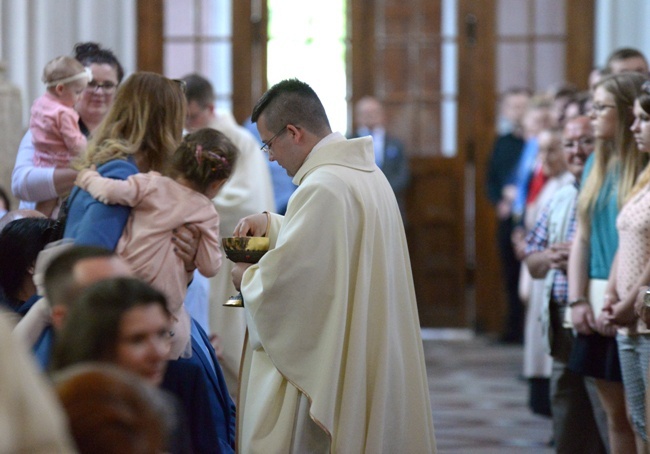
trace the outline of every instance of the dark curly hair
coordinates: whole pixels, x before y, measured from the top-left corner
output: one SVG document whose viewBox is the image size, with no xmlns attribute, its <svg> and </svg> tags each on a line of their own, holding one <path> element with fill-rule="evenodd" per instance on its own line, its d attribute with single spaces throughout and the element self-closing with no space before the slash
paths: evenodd
<svg viewBox="0 0 650 454">
<path fill-rule="evenodd" d="M 46 218 L 23 218 L 12 221 L 5 226 L 0 233 L 0 280 L 0 287 L 6 297 L 12 300 L 17 300 L 17 294 L 29 269 L 33 266 L 39 253 L 50 241 L 51 229 L 56 221 Z"/>
<path fill-rule="evenodd" d="M 73 52 L 76 59 L 85 66 L 88 66 L 93 63 L 98 64 L 107 64 L 111 66 L 116 70 L 118 81 L 120 84 L 124 76 L 124 71 L 122 66 L 117 58 L 111 50 L 104 48 L 102 48 L 100 44 L 93 42 L 83 42 L 75 44 Z"/>
</svg>

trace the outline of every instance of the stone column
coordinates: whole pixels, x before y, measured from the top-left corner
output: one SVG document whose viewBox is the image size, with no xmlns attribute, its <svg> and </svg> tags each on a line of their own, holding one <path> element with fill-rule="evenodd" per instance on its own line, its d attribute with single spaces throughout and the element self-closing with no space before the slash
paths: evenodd
<svg viewBox="0 0 650 454">
<path fill-rule="evenodd" d="M 4 62 L 0 61 L 0 186 L 5 190 L 12 200 L 12 209 L 17 208 L 17 200 L 11 193 L 11 175 L 14 165 L 19 143 L 23 134 L 21 103 L 21 92 L 17 87 L 11 84 L 6 80 L 5 75 L 6 66 Z"/>
</svg>

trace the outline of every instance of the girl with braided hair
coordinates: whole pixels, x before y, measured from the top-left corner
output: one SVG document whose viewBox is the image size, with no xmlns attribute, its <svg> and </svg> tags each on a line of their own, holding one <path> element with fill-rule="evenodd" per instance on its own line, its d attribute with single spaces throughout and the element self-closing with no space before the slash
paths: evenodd
<svg viewBox="0 0 650 454">
<path fill-rule="evenodd" d="M 156 170 L 132 175 L 124 181 L 101 177 L 94 167 L 79 172 L 76 184 L 102 203 L 123 205 L 133 207 L 115 252 L 130 264 L 136 275 L 166 295 L 170 311 L 174 317 L 172 345 L 170 360 L 191 353 L 190 338 L 190 320 L 183 304 L 188 284 L 192 278 L 192 273 L 174 251 L 173 231 L 187 223 L 197 226 L 201 233 L 194 263 L 203 276 L 212 277 L 218 272 L 222 261 L 219 240 L 219 215 L 211 201 L 231 175 L 238 153 L 235 145 L 221 133 L 207 127 L 186 136 L 172 156 L 164 176 Z"/>
</svg>

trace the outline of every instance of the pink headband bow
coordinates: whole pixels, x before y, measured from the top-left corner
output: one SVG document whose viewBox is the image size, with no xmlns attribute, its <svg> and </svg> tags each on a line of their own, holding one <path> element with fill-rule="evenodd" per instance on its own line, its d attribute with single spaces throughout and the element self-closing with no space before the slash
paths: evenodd
<svg viewBox="0 0 650 454">
<path fill-rule="evenodd" d="M 228 161 L 224 157 L 212 152 L 208 151 L 206 152 L 205 152 L 209 157 L 215 160 L 220 161 L 225 165 L 223 166 L 227 166 L 229 165 Z M 195 152 L 195 156 L 197 161 L 199 165 L 202 164 L 203 158 L 203 150 L 201 145 L 197 145 Z"/>
</svg>

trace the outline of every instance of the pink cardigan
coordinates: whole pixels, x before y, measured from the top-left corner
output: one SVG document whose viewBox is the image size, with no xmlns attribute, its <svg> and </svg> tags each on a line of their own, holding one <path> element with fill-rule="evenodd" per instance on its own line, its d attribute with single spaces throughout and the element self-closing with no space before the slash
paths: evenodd
<svg viewBox="0 0 650 454">
<path fill-rule="evenodd" d="M 126 180 L 117 180 L 101 177 L 96 171 L 85 170 L 80 173 L 77 184 L 103 203 L 124 205 L 133 207 L 115 252 L 129 263 L 136 275 L 164 293 L 168 300 L 168 307 L 177 320 L 173 328 L 176 333 L 172 349 L 172 357 L 179 354 L 189 345 L 183 343 L 189 340 L 189 318 L 183 306 L 188 284 L 194 273 L 185 271 L 184 263 L 174 252 L 175 244 L 172 240 L 172 230 L 185 224 L 193 224 L 200 230 L 201 234 L 195 259 L 195 264 L 202 275 L 209 277 L 216 275 L 222 263 L 222 255 L 219 240 L 219 216 L 211 200 L 204 195 L 154 171 L 132 175 Z"/>
<path fill-rule="evenodd" d="M 81 153 L 86 147 L 87 143 L 86 138 L 81 132 L 78 124 L 79 116 L 74 109 L 61 103 L 56 97 L 49 93 L 45 93 L 35 101 L 31 109 L 30 128 L 32 135 L 32 141 L 35 148 L 34 165 L 38 167 L 69 167 L 70 161 Z"/>
</svg>

